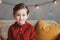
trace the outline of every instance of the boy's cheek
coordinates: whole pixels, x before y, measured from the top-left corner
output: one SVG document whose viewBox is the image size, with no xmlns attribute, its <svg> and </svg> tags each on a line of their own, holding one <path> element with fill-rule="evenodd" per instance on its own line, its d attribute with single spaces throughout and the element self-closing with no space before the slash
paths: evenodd
<svg viewBox="0 0 60 40">
<path fill-rule="evenodd" d="M 25 17 L 24 20 L 27 20 L 28 18 L 29 17 Z"/>
</svg>

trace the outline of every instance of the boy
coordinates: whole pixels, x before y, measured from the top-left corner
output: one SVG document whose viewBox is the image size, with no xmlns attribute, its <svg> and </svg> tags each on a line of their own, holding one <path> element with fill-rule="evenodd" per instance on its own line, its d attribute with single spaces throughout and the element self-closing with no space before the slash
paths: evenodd
<svg viewBox="0 0 60 40">
<path fill-rule="evenodd" d="M 13 15 L 16 21 L 15 23 L 11 25 L 8 31 L 8 36 L 7 40 L 35 40 L 35 32 L 33 26 L 26 21 L 29 16 L 29 10 L 27 6 L 28 5 L 23 4 L 25 3 L 21 3 L 16 5 L 15 6 L 13 9 Z"/>
</svg>

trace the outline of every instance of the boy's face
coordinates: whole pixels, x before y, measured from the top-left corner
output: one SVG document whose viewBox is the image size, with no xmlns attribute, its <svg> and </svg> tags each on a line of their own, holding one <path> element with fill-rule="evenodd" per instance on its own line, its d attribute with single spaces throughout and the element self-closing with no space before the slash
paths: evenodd
<svg viewBox="0 0 60 40">
<path fill-rule="evenodd" d="M 23 8 L 25 9 L 21 9 L 15 12 L 15 16 L 14 16 L 17 22 L 21 25 L 23 25 L 27 19 L 29 15 L 28 13 L 27 15 L 27 9 Z"/>
</svg>

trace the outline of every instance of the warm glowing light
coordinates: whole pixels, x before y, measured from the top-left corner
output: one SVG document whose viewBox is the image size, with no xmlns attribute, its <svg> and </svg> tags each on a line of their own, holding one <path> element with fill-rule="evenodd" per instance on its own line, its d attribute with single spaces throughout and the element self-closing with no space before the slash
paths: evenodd
<svg viewBox="0 0 60 40">
<path fill-rule="evenodd" d="M 39 5 L 35 5 L 35 9 L 39 9 Z"/>
<path fill-rule="evenodd" d="M 57 1 L 55 0 L 53 0 L 54 7 L 56 4 L 57 6 Z"/>
<path fill-rule="evenodd" d="M 58 2 L 55 1 L 54 3 L 56 4 Z"/>
<path fill-rule="evenodd" d="M 55 5 L 59 4 L 55 1 L 54 4 Z"/>
<path fill-rule="evenodd" d="M 0 4 L 1 3 L 3 2 L 0 0 Z"/>
<path fill-rule="evenodd" d="M 56 0 L 53 0 L 53 3 L 56 4 L 57 3 Z"/>
</svg>

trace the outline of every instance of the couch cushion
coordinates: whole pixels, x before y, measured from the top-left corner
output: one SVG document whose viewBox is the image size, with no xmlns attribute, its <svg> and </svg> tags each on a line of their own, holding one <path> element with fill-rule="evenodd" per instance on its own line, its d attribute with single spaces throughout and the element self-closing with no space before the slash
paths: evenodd
<svg viewBox="0 0 60 40">
<path fill-rule="evenodd" d="M 57 36 L 60 32 L 60 24 L 55 24 L 57 23 L 53 24 L 55 23 L 49 23 L 45 21 L 41 20 L 40 19 L 37 23 L 36 27 L 35 25 L 36 31 L 36 40 L 55 40 Z"/>
</svg>

